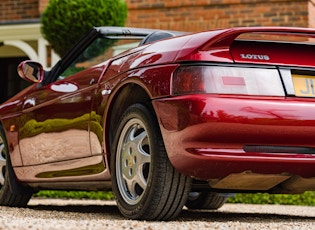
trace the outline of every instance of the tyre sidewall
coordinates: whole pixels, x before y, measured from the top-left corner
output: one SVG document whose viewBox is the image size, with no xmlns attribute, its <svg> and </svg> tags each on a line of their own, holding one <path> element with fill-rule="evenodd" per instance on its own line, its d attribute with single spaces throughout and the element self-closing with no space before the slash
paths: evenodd
<svg viewBox="0 0 315 230">
<path fill-rule="evenodd" d="M 5 171 L 4 182 L 0 190 L 0 205 L 4 206 L 21 207 L 25 207 L 30 199 L 32 195 L 34 192 L 34 190 L 30 188 L 22 186 L 19 182 L 17 182 L 12 165 L 11 166 L 10 155 L 9 150 L 6 138 L 5 133 L 1 125 L 0 126 L 0 134 L 3 140 L 6 152 L 5 155 L 6 162 Z"/>
<path fill-rule="evenodd" d="M 124 216 L 134 219 L 140 219 L 144 216 L 150 216 L 150 210 L 154 211 L 154 204 L 158 203 L 156 200 L 160 198 L 154 194 L 163 194 L 157 191 L 162 189 L 162 185 L 159 180 L 159 175 L 160 173 L 158 167 L 154 167 L 168 162 L 164 160 L 167 153 L 161 153 L 165 155 L 165 156 L 161 156 L 160 147 L 161 143 L 159 143 L 160 137 L 156 136 L 161 134 L 160 133 L 157 122 L 154 120 L 152 115 L 148 109 L 142 105 L 137 104 L 128 108 L 120 120 L 119 125 L 115 133 L 114 141 L 112 146 L 111 163 L 110 162 L 113 186 L 113 189 L 118 207 Z M 134 205 L 127 204 L 124 200 L 120 194 L 117 183 L 115 166 L 116 162 L 116 158 L 117 146 L 120 136 L 120 134 L 125 125 L 129 120 L 135 118 L 136 118 L 141 120 L 145 126 L 145 129 L 149 138 L 150 146 L 150 153 L 151 159 L 149 173 L 149 177 L 147 182 L 147 186 L 142 197 L 138 203 Z"/>
<path fill-rule="evenodd" d="M 2 186 L 1 184 L 0 193 L 0 203 L 2 203 L 1 200 L 7 195 L 5 194 L 12 191 L 10 191 L 9 176 L 9 172 L 8 167 L 11 165 L 7 165 L 11 162 L 7 159 L 9 159 L 9 155 L 7 143 L 6 137 L 3 129 L 1 125 L 0 126 L 0 135 L 4 143 L 4 147 L 6 151 L 6 157 L 5 155 L 6 161 L 5 171 L 4 182 Z"/>
</svg>

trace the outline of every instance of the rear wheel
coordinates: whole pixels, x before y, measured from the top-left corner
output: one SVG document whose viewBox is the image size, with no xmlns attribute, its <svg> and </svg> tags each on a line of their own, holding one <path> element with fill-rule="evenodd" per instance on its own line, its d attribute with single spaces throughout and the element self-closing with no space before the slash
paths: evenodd
<svg viewBox="0 0 315 230">
<path fill-rule="evenodd" d="M 190 209 L 204 209 L 213 210 L 218 209 L 223 206 L 226 202 L 228 198 L 226 198 L 228 197 L 218 193 L 212 192 L 205 190 L 201 190 L 203 191 L 194 192 L 190 192 L 186 203 L 186 207 Z"/>
<path fill-rule="evenodd" d="M 7 206 L 22 207 L 26 206 L 32 195 L 31 193 L 25 191 L 25 195 L 20 190 L 18 194 L 11 191 L 10 187 L 10 183 L 14 183 L 16 185 L 19 183 L 15 180 L 15 176 L 10 162 L 9 153 L 3 128 L 0 125 L 0 205 L 3 206 Z"/>
<path fill-rule="evenodd" d="M 127 109 L 120 121 L 115 136 L 111 158 L 111 169 L 113 188 L 118 208 L 125 217 L 133 219 L 152 220 L 168 220 L 177 216 L 180 212 L 185 204 L 190 188 L 191 180 L 175 170 L 169 161 L 165 149 L 158 125 L 151 113 L 146 107 L 140 104 L 135 104 Z"/>
</svg>

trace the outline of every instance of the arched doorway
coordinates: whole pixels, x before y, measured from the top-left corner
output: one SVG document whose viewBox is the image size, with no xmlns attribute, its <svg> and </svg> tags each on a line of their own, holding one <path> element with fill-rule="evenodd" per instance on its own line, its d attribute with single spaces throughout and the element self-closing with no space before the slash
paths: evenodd
<svg viewBox="0 0 315 230">
<path fill-rule="evenodd" d="M 0 103 L 5 101 L 29 85 L 29 84 L 18 77 L 16 69 L 18 65 L 21 61 L 29 59 L 40 62 L 47 71 L 60 59 L 50 48 L 46 40 L 42 36 L 40 30 L 40 23 L 27 23 L 25 24 L 16 24 L 0 25 L 0 96 Z"/>
<path fill-rule="evenodd" d="M 0 90 L 0 103 L 5 101 L 29 85 L 28 83 L 20 78 L 17 73 L 17 66 L 21 61 L 29 59 L 29 57 L 23 53 L 20 49 L 13 46 L 7 46 L 3 44 L 0 47 L 0 53 L 3 55 L 0 55 L 0 68 L 1 76 L 0 81 L 1 79 Z"/>
</svg>

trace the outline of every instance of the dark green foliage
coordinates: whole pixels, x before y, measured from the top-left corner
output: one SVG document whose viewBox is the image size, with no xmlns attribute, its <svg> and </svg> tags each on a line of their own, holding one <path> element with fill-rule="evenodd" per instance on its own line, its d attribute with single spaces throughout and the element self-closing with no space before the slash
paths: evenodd
<svg viewBox="0 0 315 230">
<path fill-rule="evenodd" d="M 41 19 L 42 31 L 46 40 L 51 44 L 56 53 L 62 56 L 86 33 L 94 26 L 124 26 L 127 16 L 127 6 L 125 0 L 50 0 L 48 5 L 43 14 Z"/>
</svg>

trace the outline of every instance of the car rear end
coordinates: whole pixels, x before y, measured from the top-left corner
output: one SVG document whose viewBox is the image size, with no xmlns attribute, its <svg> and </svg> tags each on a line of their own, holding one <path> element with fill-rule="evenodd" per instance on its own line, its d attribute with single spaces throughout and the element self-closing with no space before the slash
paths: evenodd
<svg viewBox="0 0 315 230">
<path fill-rule="evenodd" d="M 206 181 L 214 189 L 221 191 L 262 191 L 288 193 L 296 193 L 315 189 L 315 60 L 315 47 L 310 40 L 315 37 L 315 30 L 310 29 L 269 27 L 267 28 L 240 28 L 198 34 L 189 41 L 177 55 L 180 65 L 172 75 L 172 96 L 154 101 L 167 151 L 172 164 L 181 172 L 199 180 Z M 280 41 L 265 39 L 274 36 Z M 293 41 L 287 41 L 288 37 L 293 37 Z M 260 36 L 254 39 L 252 34 Z M 243 38 L 244 33 L 250 37 Z"/>
</svg>

